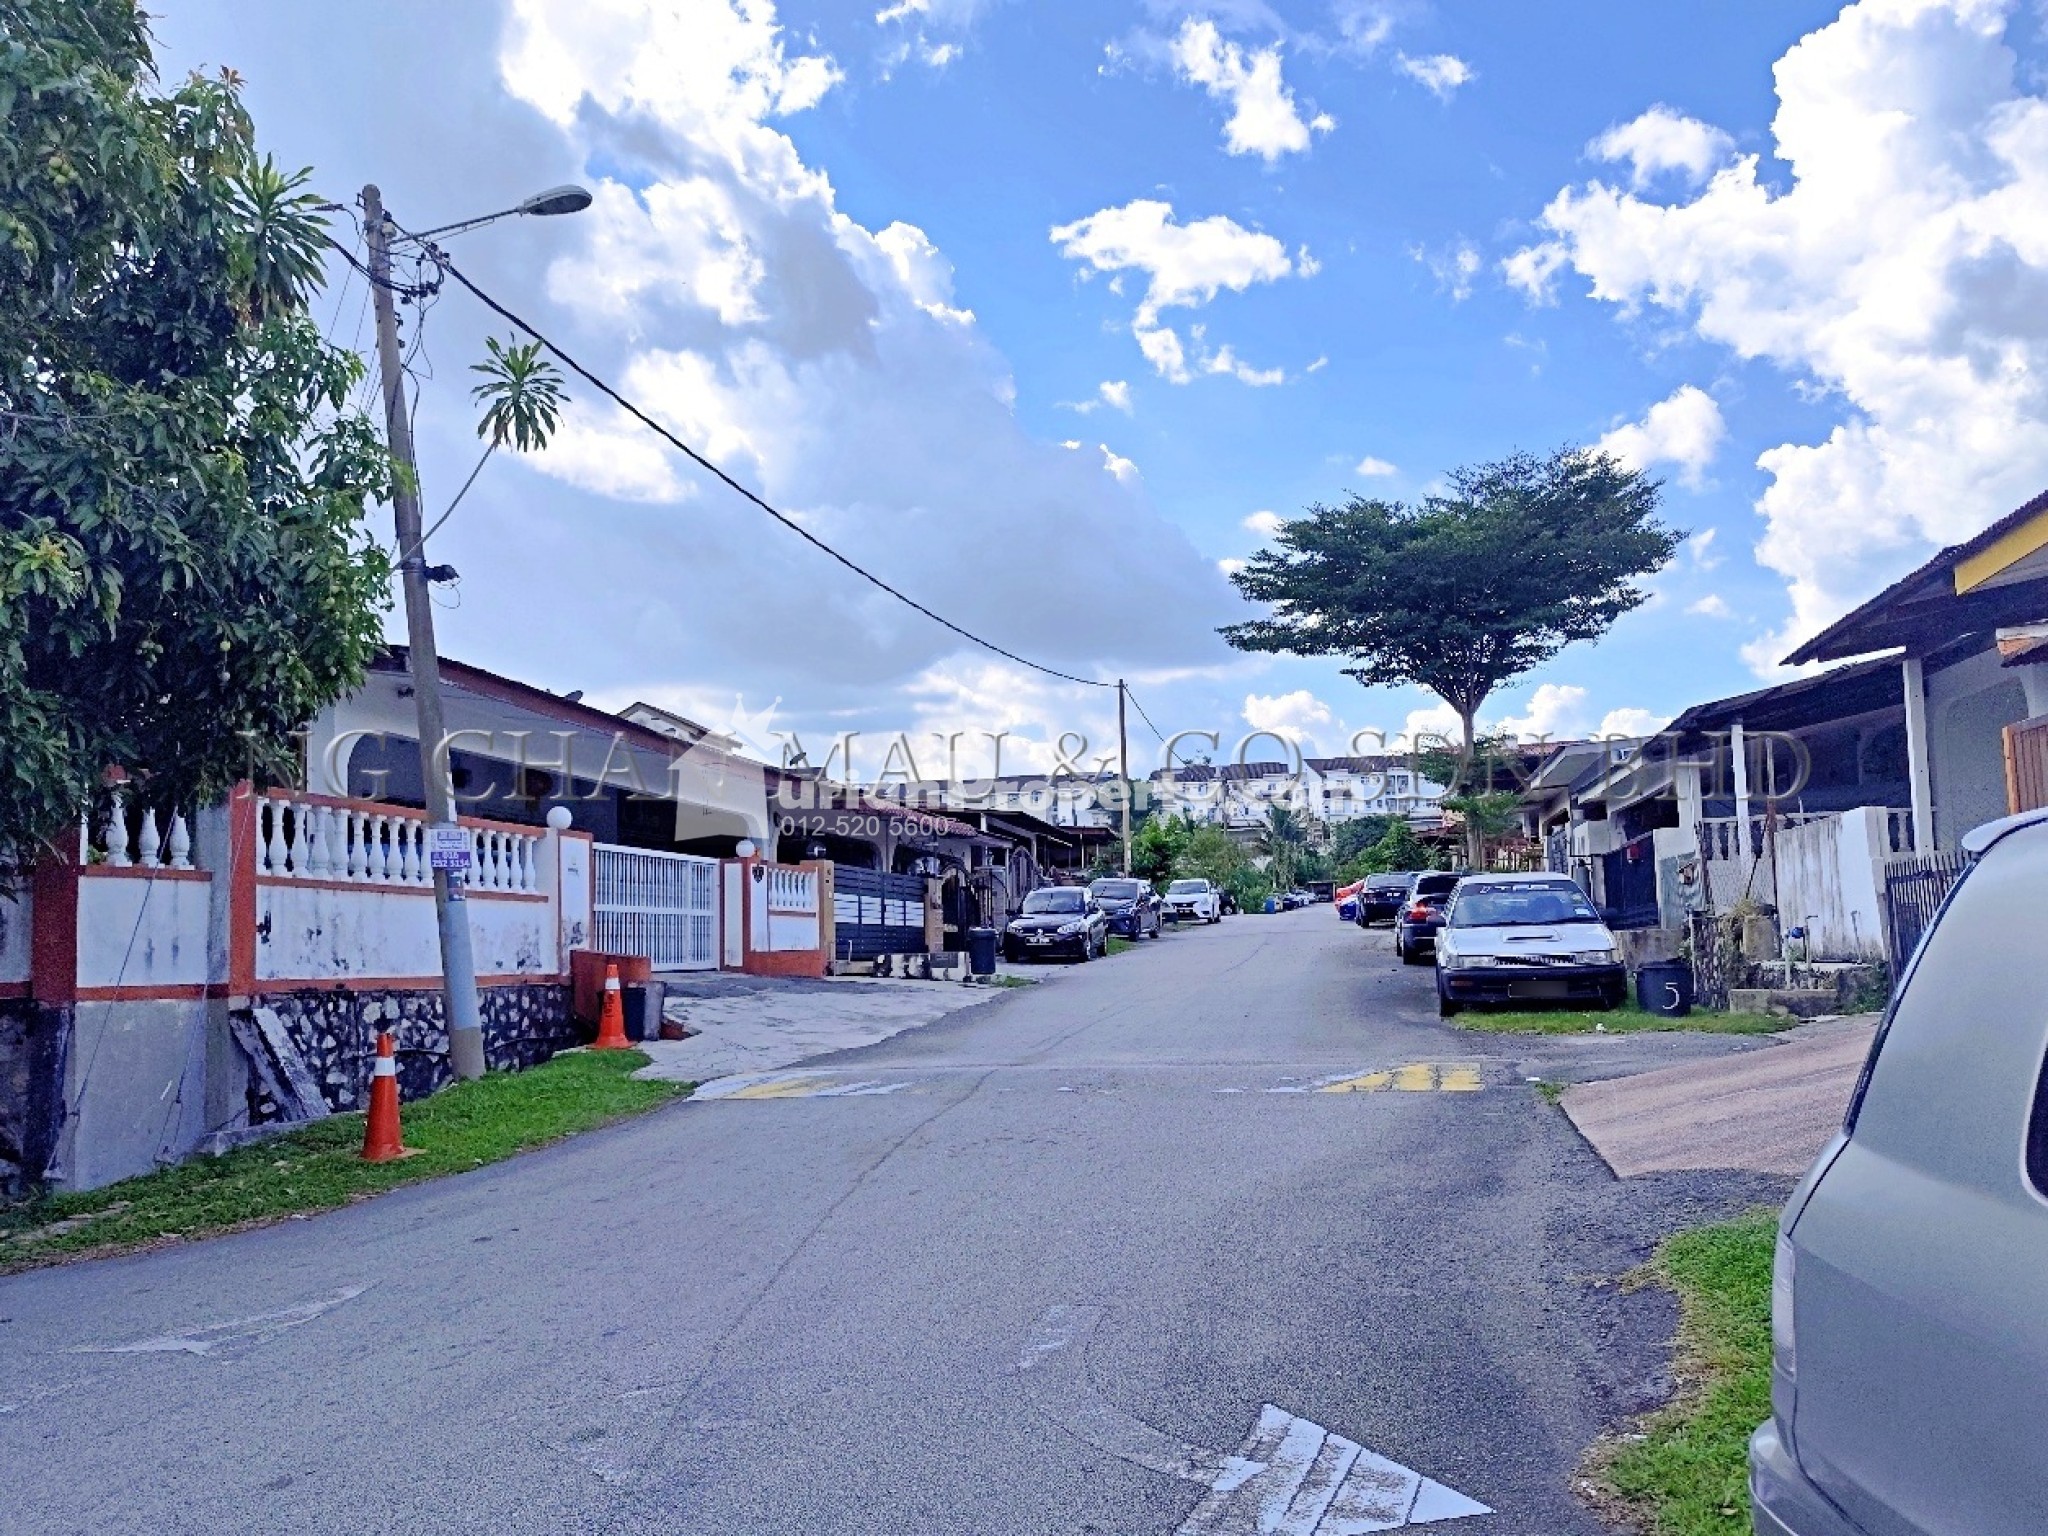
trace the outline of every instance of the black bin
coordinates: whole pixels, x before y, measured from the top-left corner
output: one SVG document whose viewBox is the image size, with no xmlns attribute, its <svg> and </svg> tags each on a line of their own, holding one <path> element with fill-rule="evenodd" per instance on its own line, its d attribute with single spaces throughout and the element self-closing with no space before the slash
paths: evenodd
<svg viewBox="0 0 2048 1536">
<path fill-rule="evenodd" d="M 1647 962 L 1638 970 L 1636 980 L 1637 1002 L 1645 1012 L 1667 1017 L 1684 1017 L 1691 1013 L 1695 1000 L 1694 977 L 1689 963 L 1683 960 Z"/>
<path fill-rule="evenodd" d="M 996 973 L 998 952 L 999 934 L 997 930 L 986 928 L 973 928 L 967 933 L 971 974 L 978 976 L 988 976 Z"/>
</svg>

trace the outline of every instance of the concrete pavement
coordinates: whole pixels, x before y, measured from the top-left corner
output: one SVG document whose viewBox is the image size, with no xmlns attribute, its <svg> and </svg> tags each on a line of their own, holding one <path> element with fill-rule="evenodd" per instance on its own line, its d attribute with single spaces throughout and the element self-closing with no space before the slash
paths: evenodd
<svg viewBox="0 0 2048 1536">
<path fill-rule="evenodd" d="M 1735 1168 L 1801 1176 L 1840 1127 L 1876 1030 L 1874 1021 L 1845 1020 L 1806 1028 L 1760 1049 L 1724 1058 L 1573 1086 L 1560 1101 L 1572 1121 L 1619 1177 L 1682 1169 Z"/>
<path fill-rule="evenodd" d="M 1443 1511 L 1476 1536 L 1596 1536 L 1603 1528 L 1569 1491 L 1584 1446 L 1663 1392 L 1672 1313 L 1667 1298 L 1613 1285 L 1669 1229 L 1784 1195 L 1785 1179 L 1683 1172 L 1619 1183 L 1525 1082 L 1533 1043 L 1457 1033 L 1434 1020 L 1427 976 L 1320 908 L 1279 917 L 1243 917 L 1020 989 L 870 1048 L 812 1061 L 526 1157 L 324 1216 L 182 1249 L 0 1280 L 0 1532 L 688 1532 L 695 1536 L 1136 1536 L 1279 1529 L 1331 1536 Z M 1582 1054 L 1622 1067 L 1672 1047 L 1602 1044 Z M 1545 1041 L 1535 1054 L 1564 1063 L 1576 1047 Z"/>
</svg>

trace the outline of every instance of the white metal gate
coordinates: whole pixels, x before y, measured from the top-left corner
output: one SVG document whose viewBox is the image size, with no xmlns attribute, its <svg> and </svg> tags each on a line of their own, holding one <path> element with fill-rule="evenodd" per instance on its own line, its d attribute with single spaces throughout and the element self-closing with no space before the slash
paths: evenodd
<svg viewBox="0 0 2048 1536">
<path fill-rule="evenodd" d="M 656 971 L 707 970 L 718 968 L 720 919 L 719 860 L 597 843 L 594 849 L 594 947 L 602 952 L 646 956 Z"/>
</svg>

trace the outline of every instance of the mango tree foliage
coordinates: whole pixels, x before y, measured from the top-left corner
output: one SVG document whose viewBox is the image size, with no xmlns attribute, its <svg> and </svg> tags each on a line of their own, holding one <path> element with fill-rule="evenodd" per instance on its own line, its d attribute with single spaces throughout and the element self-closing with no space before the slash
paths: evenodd
<svg viewBox="0 0 2048 1536">
<path fill-rule="evenodd" d="M 362 364 L 325 340 L 310 308 L 322 285 L 324 234 L 317 201 L 259 151 L 231 73 L 159 87 L 146 20 L 134 0 L 0 0 L 0 750 L 0 862 L 18 865 L 77 818 L 118 768 L 155 804 L 189 806 L 243 777 L 288 773 L 296 728 L 357 681 L 379 638 L 388 565 L 363 528 L 366 502 L 389 494 L 390 459 L 371 423 L 348 403 Z"/>
</svg>

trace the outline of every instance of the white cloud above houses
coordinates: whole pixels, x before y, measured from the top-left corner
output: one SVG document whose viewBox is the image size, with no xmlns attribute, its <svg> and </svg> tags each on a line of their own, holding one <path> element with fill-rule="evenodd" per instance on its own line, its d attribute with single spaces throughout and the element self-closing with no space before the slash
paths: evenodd
<svg viewBox="0 0 2048 1536">
<path fill-rule="evenodd" d="M 1315 135 L 1332 131 L 1337 124 L 1327 113 L 1304 116 L 1295 95 L 1284 81 L 1280 46 L 1248 47 L 1224 38 L 1214 20 L 1188 18 L 1168 45 L 1172 65 L 1179 79 L 1203 87 L 1211 97 L 1231 109 L 1224 127 L 1226 151 L 1233 156 L 1256 155 L 1271 164 L 1287 154 L 1307 152 Z"/>
<path fill-rule="evenodd" d="M 1449 101 L 1459 89 L 1476 78 L 1476 73 L 1465 60 L 1447 53 L 1413 57 L 1404 53 L 1397 57 L 1397 66 L 1401 72 L 1427 89 L 1441 101 Z"/>
<path fill-rule="evenodd" d="M 1354 469 L 1355 474 L 1369 478 L 1386 478 L 1399 474 L 1398 466 L 1387 460 L 1373 455 L 1367 455 L 1358 462 Z"/>
<path fill-rule="evenodd" d="M 1138 667 L 1221 655 L 1213 628 L 1233 604 L 1220 572 L 1148 500 L 1133 460 L 1101 444 L 1098 457 L 1032 438 L 1018 422 L 1009 368 L 956 292 L 953 265 L 922 229 L 903 221 L 868 228 L 841 209 L 829 179 L 804 159 L 777 119 L 812 107 L 840 81 L 838 64 L 783 30 L 769 0 L 694 0 L 652 9 L 623 0 L 514 0 L 498 59 L 503 84 L 552 124 L 561 161 L 582 164 L 597 201 L 581 219 L 562 223 L 547 290 L 583 355 L 659 419 L 829 542 L 998 643 L 1080 673 L 1110 655 Z M 771 675 L 792 719 L 857 686 L 886 698 L 907 677 L 972 675 L 956 638 L 841 570 L 661 446 L 643 429 L 576 386 L 555 445 L 521 462 L 561 487 L 544 511 L 517 512 L 474 568 L 488 580 L 500 548 L 554 572 L 565 610 L 607 613 L 604 644 L 668 658 L 680 689 L 699 668 L 735 687 Z M 983 579 L 986 542 L 1026 527 L 1045 545 L 993 585 Z M 1166 273 L 1159 302 L 1199 297 L 1210 272 L 1192 253 Z M 1126 384 L 1105 382 L 1096 399 L 1119 410 L 1130 403 Z M 763 622 L 787 607 L 802 623 Z M 904 13 L 938 19 L 936 4 Z"/>
<path fill-rule="evenodd" d="M 1180 333 L 1161 319 L 1162 311 L 1174 308 L 1200 309 L 1225 290 L 1237 292 L 1308 271 L 1307 251 L 1292 254 L 1276 236 L 1246 228 L 1224 214 L 1182 223 L 1170 203 L 1154 199 L 1139 199 L 1051 229 L 1050 237 L 1065 256 L 1083 263 L 1083 273 L 1143 274 L 1147 285 L 1131 324 L 1142 353 L 1162 377 L 1185 384 L 1199 372 L 1229 374 L 1251 383 L 1279 382 L 1266 371 L 1246 368 L 1229 348 L 1203 352 L 1199 330 L 1191 338 L 1199 344 L 1194 362 Z"/>
<path fill-rule="evenodd" d="M 1267 539 L 1274 537 L 1285 524 L 1287 520 L 1272 510 L 1260 510 L 1252 513 L 1242 520 L 1242 526 L 1248 531 Z"/>
<path fill-rule="evenodd" d="M 1627 162 L 1631 169 L 1631 183 L 1636 190 L 1644 191 L 1661 176 L 1675 172 L 1689 185 L 1697 186 L 1731 159 L 1736 141 L 1725 132 L 1659 103 L 1629 122 L 1612 126 L 1588 145 L 1587 154 L 1605 162 Z"/>
<path fill-rule="evenodd" d="M 1675 467 L 1683 484 L 1696 488 L 1702 484 L 1704 474 L 1726 440 L 1727 430 L 1718 402 L 1705 391 L 1689 383 L 1651 407 L 1640 420 L 1618 425 L 1604 435 L 1595 446 L 1614 455 L 1631 468 L 1648 471 L 1667 465 Z"/>
<path fill-rule="evenodd" d="M 1649 310 L 1741 358 L 1775 365 L 1837 410 L 1831 429 L 1766 448 L 1757 461 L 1770 480 L 1757 505 L 1766 525 L 1756 558 L 1786 581 L 1788 619 L 1744 652 L 1764 675 L 1794 645 L 1938 546 L 1967 537 L 2048 483 L 2048 269 L 2048 105 L 2006 34 L 2015 8 L 2001 0 L 1863 0 L 1802 39 L 1777 62 L 1773 145 L 1790 178 L 1767 177 L 1754 154 L 1715 168 L 1696 195 L 1660 198 L 1597 181 L 1560 191 L 1540 216 L 1545 238 L 1512 257 L 1509 278 L 1537 297 L 1566 265 L 1583 277 L 1593 298 L 1629 315 Z"/>
<path fill-rule="evenodd" d="M 1475 281 L 1483 266 L 1483 260 L 1476 244 L 1468 239 L 1459 239 L 1447 247 L 1437 248 L 1414 245 L 1409 248 L 1410 255 L 1430 272 L 1439 290 L 1447 294 L 1455 304 L 1470 298 Z"/>
</svg>

